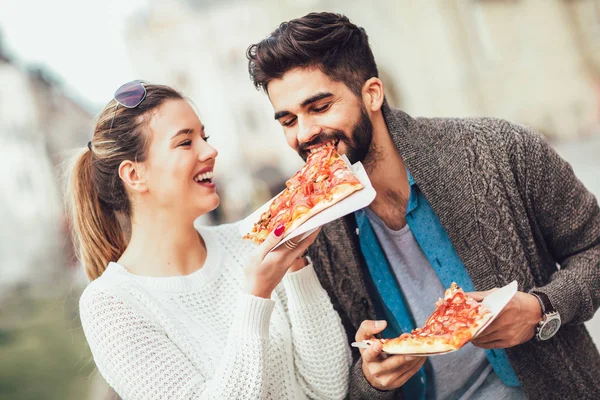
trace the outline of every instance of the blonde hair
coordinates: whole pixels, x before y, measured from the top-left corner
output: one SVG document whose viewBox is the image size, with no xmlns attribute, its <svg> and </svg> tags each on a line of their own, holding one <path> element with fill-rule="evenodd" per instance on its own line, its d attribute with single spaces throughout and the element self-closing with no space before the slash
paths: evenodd
<svg viewBox="0 0 600 400">
<path fill-rule="evenodd" d="M 101 275 L 109 262 L 118 260 L 127 247 L 127 240 L 120 222 L 120 215 L 130 221 L 132 214 L 132 207 L 118 170 L 121 163 L 126 160 L 141 162 L 146 160 L 149 141 L 143 130 L 149 120 L 149 114 L 169 99 L 184 99 L 180 93 L 166 86 L 145 84 L 147 93 L 145 99 L 136 108 L 126 108 L 119 105 L 113 99 L 102 111 L 95 125 L 93 136 L 89 145 L 75 156 L 67 170 L 65 196 L 75 247 L 90 282 Z"/>
</svg>

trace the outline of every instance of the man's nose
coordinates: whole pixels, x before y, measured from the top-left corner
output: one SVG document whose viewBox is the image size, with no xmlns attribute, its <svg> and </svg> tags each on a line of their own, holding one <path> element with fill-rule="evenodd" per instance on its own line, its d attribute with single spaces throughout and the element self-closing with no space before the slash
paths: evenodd
<svg viewBox="0 0 600 400">
<path fill-rule="evenodd" d="M 304 121 L 299 123 L 299 128 L 297 137 L 298 143 L 308 143 L 316 136 L 321 133 L 321 127 L 313 122 L 311 121 Z"/>
</svg>

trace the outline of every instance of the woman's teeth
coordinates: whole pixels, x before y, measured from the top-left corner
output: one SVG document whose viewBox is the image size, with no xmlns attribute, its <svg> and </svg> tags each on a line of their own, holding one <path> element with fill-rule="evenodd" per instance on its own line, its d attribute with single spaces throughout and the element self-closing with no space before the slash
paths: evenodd
<svg viewBox="0 0 600 400">
<path fill-rule="evenodd" d="M 208 172 L 196 175 L 194 178 L 194 179 L 196 182 L 207 181 L 211 182 L 213 177 L 213 172 L 211 171 Z"/>
</svg>

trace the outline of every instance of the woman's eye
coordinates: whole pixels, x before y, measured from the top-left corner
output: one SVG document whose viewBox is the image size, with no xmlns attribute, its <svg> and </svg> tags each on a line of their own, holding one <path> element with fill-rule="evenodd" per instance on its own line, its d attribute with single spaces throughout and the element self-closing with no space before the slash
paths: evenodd
<svg viewBox="0 0 600 400">
<path fill-rule="evenodd" d="M 191 145 L 192 141 L 190 140 L 186 140 L 182 142 L 178 145 L 181 146 L 187 146 Z"/>
<path fill-rule="evenodd" d="M 205 136 L 201 138 L 206 142 L 208 142 L 208 141 L 210 137 L 211 136 Z"/>
</svg>

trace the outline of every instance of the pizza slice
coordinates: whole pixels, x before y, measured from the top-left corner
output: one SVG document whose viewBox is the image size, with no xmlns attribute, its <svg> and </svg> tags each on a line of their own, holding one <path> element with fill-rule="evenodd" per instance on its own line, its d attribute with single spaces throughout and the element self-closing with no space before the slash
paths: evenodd
<svg viewBox="0 0 600 400">
<path fill-rule="evenodd" d="M 337 203 L 351 194 L 363 188 L 363 186 L 338 153 L 334 143 L 328 143 L 311 152 L 304 166 L 286 182 L 286 187 L 280 194 L 275 197 L 267 209 L 249 232 L 242 238 L 251 240 L 257 244 L 262 243 L 268 235 L 280 222 L 285 225 L 284 236 L 321 211 Z"/>
<path fill-rule="evenodd" d="M 452 283 L 451 287 L 445 291 L 444 298 L 436 301 L 436 309 L 427 320 L 423 327 L 414 329 L 411 333 L 405 333 L 395 339 L 381 339 L 384 352 L 392 354 L 407 354 L 440 353 L 457 350 L 464 346 L 492 316 L 491 311 L 467 295 L 456 283 Z"/>
</svg>

